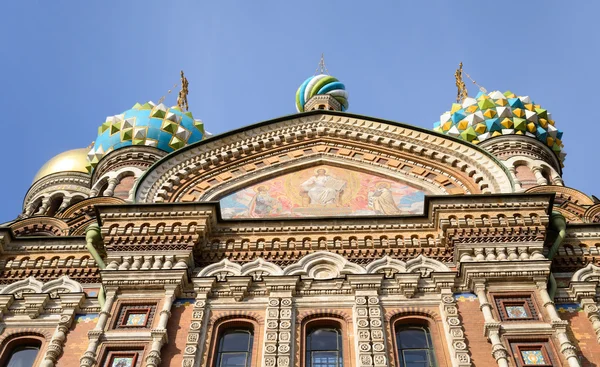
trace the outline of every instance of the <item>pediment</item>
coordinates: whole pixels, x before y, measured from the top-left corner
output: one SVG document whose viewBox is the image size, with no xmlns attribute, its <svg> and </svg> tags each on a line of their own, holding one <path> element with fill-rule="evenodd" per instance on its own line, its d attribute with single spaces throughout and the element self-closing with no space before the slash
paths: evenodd
<svg viewBox="0 0 600 367">
<path fill-rule="evenodd" d="M 332 111 L 317 111 L 260 123 L 191 145 L 161 159 L 142 176 L 136 188 L 136 202 L 192 202 L 218 200 L 227 195 L 280 175 L 318 165 L 351 167 L 357 170 L 406 182 L 415 180 L 420 183 L 414 187 L 424 188 L 424 192 L 441 195 L 513 192 L 513 186 L 509 172 L 490 154 L 478 147 L 434 132 L 398 123 Z"/>
</svg>

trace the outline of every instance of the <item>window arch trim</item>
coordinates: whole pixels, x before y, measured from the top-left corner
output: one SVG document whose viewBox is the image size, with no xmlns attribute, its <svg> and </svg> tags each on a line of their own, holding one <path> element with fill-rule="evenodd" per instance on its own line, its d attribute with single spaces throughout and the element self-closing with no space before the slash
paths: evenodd
<svg viewBox="0 0 600 367">
<path fill-rule="evenodd" d="M 398 328 L 403 326 L 412 327 L 419 327 L 428 329 L 429 333 L 429 338 L 431 345 L 431 351 L 435 367 L 445 367 L 450 365 L 448 352 L 445 348 L 445 334 L 441 323 L 437 320 L 433 319 L 430 315 L 424 314 L 398 314 L 389 318 L 389 331 L 391 336 L 389 345 L 395 366 L 402 367 L 398 353 L 398 347 L 397 332 Z"/>
<path fill-rule="evenodd" d="M 38 366 L 44 358 L 46 346 L 46 336 L 35 333 L 25 334 L 27 333 L 18 332 L 11 335 L 7 335 L 7 337 L 3 339 L 0 345 L 0 366 L 6 366 L 15 349 L 21 347 L 34 346 L 38 348 L 38 352 L 34 361 L 33 366 Z"/>
<path fill-rule="evenodd" d="M 301 361 L 301 366 L 309 366 L 307 359 L 307 344 L 309 331 L 318 328 L 335 328 L 339 330 L 340 336 L 340 340 L 342 364 L 340 367 L 345 366 L 351 366 L 351 361 L 353 358 L 354 349 L 350 347 L 354 341 L 352 340 L 348 331 L 348 325 L 343 318 L 336 315 L 332 316 L 328 316 L 310 315 L 303 320 L 301 328 L 300 339 L 298 342 L 301 346 L 298 349 L 296 357 Z"/>
</svg>

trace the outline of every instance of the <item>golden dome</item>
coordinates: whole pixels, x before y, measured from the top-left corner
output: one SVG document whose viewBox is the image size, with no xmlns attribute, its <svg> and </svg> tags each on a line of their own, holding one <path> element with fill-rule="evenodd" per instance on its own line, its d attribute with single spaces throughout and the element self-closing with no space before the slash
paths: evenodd
<svg viewBox="0 0 600 367">
<path fill-rule="evenodd" d="M 54 173 L 72 171 L 88 173 L 86 168 L 87 162 L 87 154 L 89 149 L 85 148 L 81 148 L 79 149 L 75 149 L 64 152 L 57 155 L 45 163 L 37 173 L 33 181 L 33 183 L 46 176 Z"/>
</svg>

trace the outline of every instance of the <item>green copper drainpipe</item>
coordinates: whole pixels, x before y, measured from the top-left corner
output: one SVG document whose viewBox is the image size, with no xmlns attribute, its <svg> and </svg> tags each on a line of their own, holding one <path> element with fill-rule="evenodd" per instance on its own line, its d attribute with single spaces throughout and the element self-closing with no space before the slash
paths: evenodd
<svg viewBox="0 0 600 367">
<path fill-rule="evenodd" d="M 558 232 L 557 236 L 552 245 L 549 251 L 548 255 L 548 259 L 551 261 L 558 251 L 559 248 L 566 236 L 566 221 L 563 215 L 557 212 L 552 212 L 550 219 L 550 225 Z M 557 289 L 557 284 L 554 275 L 550 272 L 548 290 L 551 299 L 553 300 Z"/>
<path fill-rule="evenodd" d="M 101 232 L 99 226 L 95 224 L 91 224 L 86 230 L 86 247 L 89 252 L 96 262 L 100 269 L 104 269 L 106 266 L 102 258 L 96 249 L 96 245 L 101 245 L 103 240 L 102 239 Z M 105 302 L 105 292 L 103 286 L 101 286 L 98 293 L 98 300 L 101 308 L 103 307 Z"/>
</svg>

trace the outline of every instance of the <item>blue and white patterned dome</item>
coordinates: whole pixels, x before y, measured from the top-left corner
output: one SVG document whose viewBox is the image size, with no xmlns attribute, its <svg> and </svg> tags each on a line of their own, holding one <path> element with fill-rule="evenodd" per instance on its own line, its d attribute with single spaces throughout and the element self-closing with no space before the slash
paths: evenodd
<svg viewBox="0 0 600 367">
<path fill-rule="evenodd" d="M 98 130 L 98 136 L 92 148 L 88 154 L 88 170 L 91 172 L 102 158 L 105 155 L 114 150 L 124 147 L 135 145 L 155 147 L 166 152 L 171 152 L 203 139 L 205 134 L 204 127 L 202 121 L 194 119 L 191 112 L 184 112 L 177 106 L 169 108 L 162 104 L 156 105 L 152 102 L 148 102 L 142 105 L 138 103 L 128 110 L 118 115 L 108 117 Z"/>
</svg>

